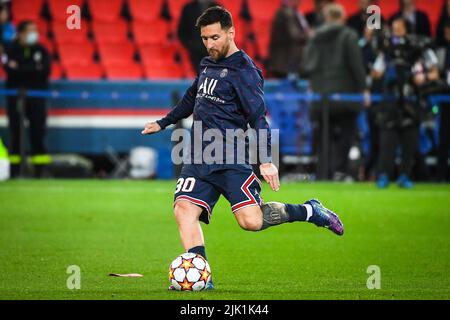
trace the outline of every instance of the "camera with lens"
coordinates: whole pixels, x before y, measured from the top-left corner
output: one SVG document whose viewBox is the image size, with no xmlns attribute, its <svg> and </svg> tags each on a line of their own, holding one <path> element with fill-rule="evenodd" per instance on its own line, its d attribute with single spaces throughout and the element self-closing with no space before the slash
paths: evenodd
<svg viewBox="0 0 450 320">
<path fill-rule="evenodd" d="M 434 43 L 432 39 L 428 37 L 410 34 L 402 37 L 396 37 L 387 30 L 378 34 L 378 50 L 383 53 L 386 65 L 386 69 L 383 84 L 383 92 L 387 98 L 386 106 L 383 117 L 384 123 L 389 117 L 392 126 L 395 118 L 396 125 L 405 126 L 412 123 L 418 123 L 429 111 L 427 99 L 429 95 L 439 92 L 442 92 L 444 84 L 438 80 L 431 81 L 426 77 L 428 67 L 434 64 L 436 59 L 433 49 Z M 414 81 L 414 76 L 417 72 L 425 74 L 426 79 L 423 83 L 419 84 Z"/>
</svg>

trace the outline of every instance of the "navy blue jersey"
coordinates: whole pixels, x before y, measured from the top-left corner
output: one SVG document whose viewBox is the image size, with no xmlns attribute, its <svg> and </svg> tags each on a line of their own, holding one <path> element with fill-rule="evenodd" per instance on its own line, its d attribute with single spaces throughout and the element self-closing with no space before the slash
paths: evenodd
<svg viewBox="0 0 450 320">
<path fill-rule="evenodd" d="M 226 138 L 226 129 L 241 129 L 245 131 L 250 127 L 256 130 L 264 130 L 267 135 L 267 141 L 264 141 L 268 156 L 270 157 L 270 133 L 269 126 L 266 120 L 266 108 L 263 89 L 264 82 L 261 70 L 257 68 L 249 56 L 241 50 L 223 59 L 216 61 L 210 57 L 202 58 L 196 79 L 175 108 L 162 119 L 156 122 L 163 128 L 193 114 L 193 121 L 201 121 L 202 132 L 208 129 L 219 129 Z M 193 139 L 194 125 L 191 129 L 191 139 Z M 238 150 L 235 139 L 234 144 L 234 152 Z M 203 141 L 203 149 L 210 143 Z M 246 150 L 246 161 L 248 164 L 248 150 Z M 224 147 L 228 144 L 224 140 Z M 224 150 L 224 160 L 226 150 Z"/>
</svg>

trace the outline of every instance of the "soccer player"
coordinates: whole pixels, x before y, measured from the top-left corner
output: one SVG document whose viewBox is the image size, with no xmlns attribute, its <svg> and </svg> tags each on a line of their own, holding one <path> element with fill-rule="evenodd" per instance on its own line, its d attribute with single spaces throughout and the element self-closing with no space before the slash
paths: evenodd
<svg viewBox="0 0 450 320">
<path fill-rule="evenodd" d="M 196 79 L 175 108 L 160 120 L 146 124 L 142 134 L 153 134 L 193 114 L 194 124 L 190 132 L 195 131 L 195 121 L 201 122 L 202 126 L 201 130 L 216 129 L 224 133 L 230 129 L 246 131 L 249 126 L 255 130 L 268 132 L 266 142 L 261 146 L 263 139 L 258 139 L 258 148 L 266 148 L 270 151 L 270 130 L 266 118 L 266 108 L 263 95 L 263 79 L 261 70 L 257 68 L 249 56 L 237 47 L 234 41 L 235 35 L 231 14 L 224 8 L 216 6 L 208 9 L 198 18 L 197 25 L 201 32 L 201 37 L 209 55 L 201 61 Z M 264 203 L 260 195 L 261 185 L 248 162 L 242 163 L 215 163 L 211 164 L 197 163 L 184 164 L 176 188 L 174 198 L 174 212 L 183 246 L 189 252 L 200 254 L 206 259 L 205 244 L 200 221 L 209 224 L 213 208 L 222 193 L 230 203 L 231 209 L 238 223 L 246 231 L 260 231 L 287 222 L 305 221 L 330 230 L 338 235 L 343 235 L 344 227 L 338 216 L 315 199 L 307 201 L 303 204 L 287 204 L 276 202 Z M 261 175 L 274 191 L 278 191 L 280 186 L 277 167 L 271 162 L 269 152 L 266 160 L 259 167 Z M 211 281 L 207 289 L 214 288 Z M 202 147 L 206 148 L 207 142 L 202 142 Z"/>
</svg>

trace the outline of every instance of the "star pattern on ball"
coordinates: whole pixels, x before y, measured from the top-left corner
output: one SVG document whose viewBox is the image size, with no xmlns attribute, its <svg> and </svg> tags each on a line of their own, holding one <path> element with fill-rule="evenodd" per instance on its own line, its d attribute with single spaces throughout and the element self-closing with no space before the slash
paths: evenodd
<svg viewBox="0 0 450 320">
<path fill-rule="evenodd" d="M 183 261 L 181 265 L 185 270 L 186 272 L 191 268 L 195 266 L 192 264 L 192 260 L 194 259 L 183 259 Z"/>
<path fill-rule="evenodd" d="M 193 283 L 190 282 L 186 279 L 184 279 L 184 281 L 185 282 L 179 283 L 182 289 L 183 290 L 188 291 L 192 291 L 192 289 Z"/>
<path fill-rule="evenodd" d="M 171 267 L 169 270 L 169 280 L 170 280 L 174 279 L 173 270 Z"/>
<path fill-rule="evenodd" d="M 200 280 L 204 280 L 205 282 L 206 283 L 208 279 L 209 275 L 209 273 L 207 269 L 206 270 L 206 266 L 205 268 L 201 273 L 201 275 Z"/>
</svg>

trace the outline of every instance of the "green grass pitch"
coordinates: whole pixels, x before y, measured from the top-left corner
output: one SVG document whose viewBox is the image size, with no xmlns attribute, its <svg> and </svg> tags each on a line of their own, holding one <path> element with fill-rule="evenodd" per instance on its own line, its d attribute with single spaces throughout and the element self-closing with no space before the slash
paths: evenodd
<svg viewBox="0 0 450 320">
<path fill-rule="evenodd" d="M 377 190 L 373 184 L 284 183 L 278 193 L 271 192 L 265 183 L 262 195 L 265 200 L 297 203 L 316 197 L 339 214 L 345 225 L 345 234 L 341 238 L 326 230 L 307 223 L 286 224 L 257 233 L 244 231 L 239 228 L 225 199 L 221 198 L 213 213 L 212 223 L 204 228 L 208 256 L 216 287 L 216 291 L 200 292 L 168 292 L 168 264 L 183 251 L 172 211 L 174 181 L 147 181 L 46 180 L 40 181 L 13 181 L 0 183 L 0 299 L 450 299 L 450 185 L 419 184 L 411 191 L 401 190 L 393 185 L 387 190 Z M 69 290 L 65 282 L 69 276 L 66 272 L 69 265 L 78 265 L 81 270 L 81 290 Z M 369 275 L 366 269 L 371 265 L 378 265 L 381 271 L 381 289 L 368 290 L 366 284 Z M 142 273 L 144 278 L 109 278 L 108 273 Z"/>
</svg>

